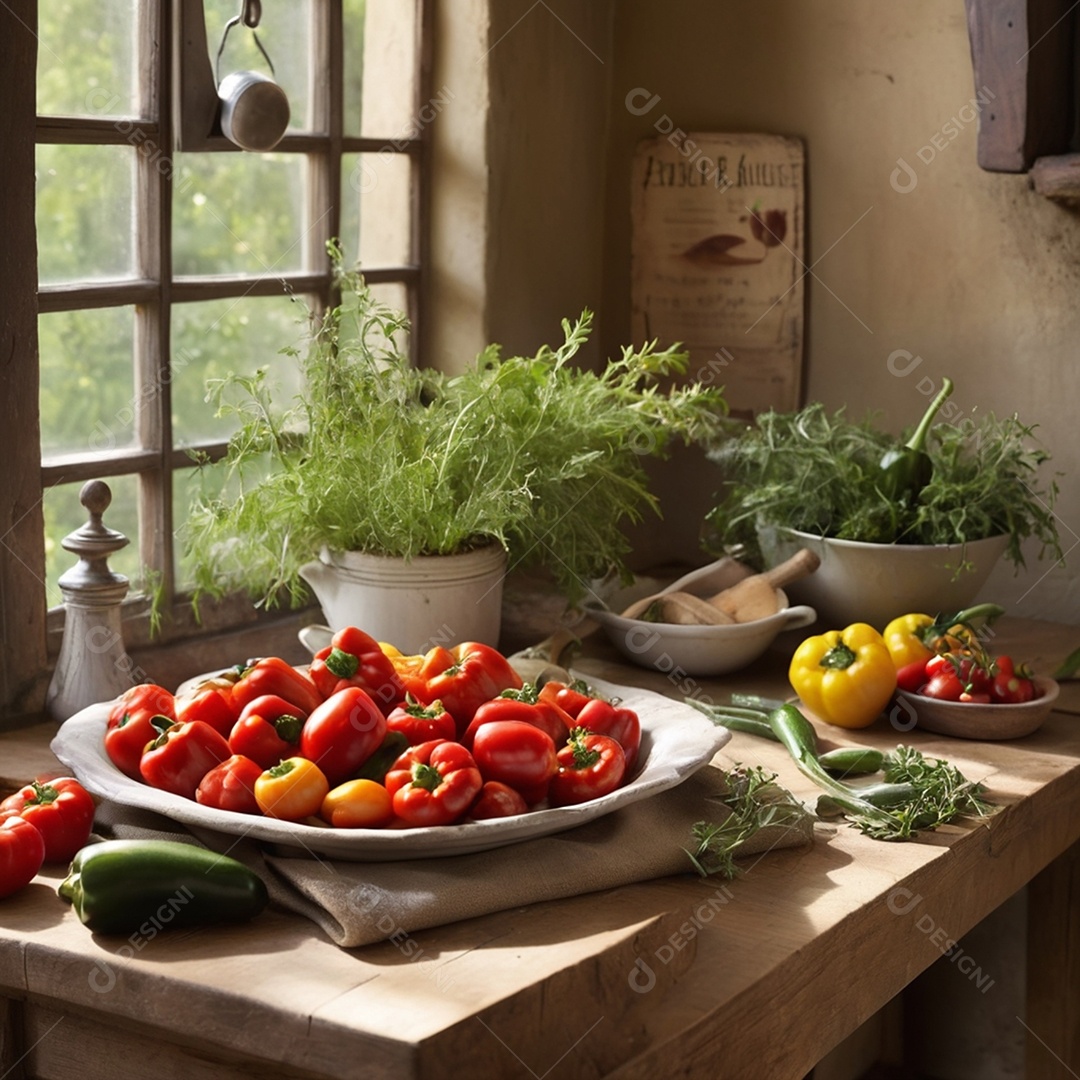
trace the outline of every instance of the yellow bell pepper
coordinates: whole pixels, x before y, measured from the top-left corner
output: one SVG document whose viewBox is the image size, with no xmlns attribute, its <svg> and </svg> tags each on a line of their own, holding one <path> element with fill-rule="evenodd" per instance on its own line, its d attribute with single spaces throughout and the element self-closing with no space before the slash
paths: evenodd
<svg viewBox="0 0 1080 1080">
<path fill-rule="evenodd" d="M 805 704 L 820 720 L 845 728 L 861 728 L 869 725 L 879 716 L 896 688 L 896 669 L 881 634 L 868 624 L 856 623 L 841 631 L 832 631 L 805 639 L 795 651 L 789 669 L 790 684 Z"/>
<path fill-rule="evenodd" d="M 895 670 L 899 671 L 908 665 L 920 661 L 924 663 L 931 658 L 934 654 L 924 641 L 923 630 L 934 625 L 935 619 L 928 614 L 914 613 L 901 616 L 888 623 L 884 630 L 882 637 L 891 657 Z"/>
</svg>

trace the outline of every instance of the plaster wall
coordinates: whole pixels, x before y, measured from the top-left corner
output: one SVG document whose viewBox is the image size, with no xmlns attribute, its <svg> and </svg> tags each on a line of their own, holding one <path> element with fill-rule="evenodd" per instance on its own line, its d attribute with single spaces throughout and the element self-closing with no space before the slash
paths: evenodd
<svg viewBox="0 0 1080 1080">
<path fill-rule="evenodd" d="M 629 334 L 629 170 L 634 147 L 665 113 L 683 130 L 756 131 L 800 136 L 808 149 L 808 240 L 806 396 L 860 415 L 880 409 L 884 425 L 895 432 L 918 417 L 944 374 L 956 382 L 955 401 L 966 411 L 1018 412 L 1023 422 L 1036 424 L 1056 469 L 1064 472 L 1057 511 L 1064 549 L 1075 547 L 1080 531 L 1080 439 L 1075 382 L 1080 345 L 1080 216 L 1033 194 L 1025 176 L 985 173 L 975 163 L 977 120 L 964 121 L 978 92 L 973 80 L 962 0 L 909 0 L 888 6 L 864 0 L 674 0 L 665 4 L 620 0 L 615 15 L 606 180 L 603 279 L 604 346 L 610 352 Z M 1018 576 L 1003 562 L 983 592 L 1017 613 L 1080 623 L 1080 546 L 1066 568 L 1037 561 L 1037 547 Z M 670 544 L 683 553 L 691 523 L 679 514 L 686 505 L 697 507 L 714 479 L 706 464 L 690 459 L 664 485 Z M 641 116 L 628 110 L 625 97 L 638 87 L 660 96 L 653 110 Z M 896 357 L 898 349 L 922 359 L 905 377 L 898 373 L 911 364 Z M 912 167 L 892 181 L 901 157 Z"/>
</svg>

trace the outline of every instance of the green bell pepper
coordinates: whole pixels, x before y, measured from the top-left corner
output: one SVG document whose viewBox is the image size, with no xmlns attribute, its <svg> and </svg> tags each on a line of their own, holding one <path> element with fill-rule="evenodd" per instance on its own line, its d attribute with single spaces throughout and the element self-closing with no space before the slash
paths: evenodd
<svg viewBox="0 0 1080 1080">
<path fill-rule="evenodd" d="M 112 840 L 85 846 L 75 856 L 66 879 L 58 886 L 58 895 L 71 902 L 81 921 L 95 933 L 125 935 L 156 932 L 168 926 L 178 928 L 247 920 L 262 912 L 269 899 L 263 879 L 239 861 L 188 843 L 155 840 Z"/>
</svg>

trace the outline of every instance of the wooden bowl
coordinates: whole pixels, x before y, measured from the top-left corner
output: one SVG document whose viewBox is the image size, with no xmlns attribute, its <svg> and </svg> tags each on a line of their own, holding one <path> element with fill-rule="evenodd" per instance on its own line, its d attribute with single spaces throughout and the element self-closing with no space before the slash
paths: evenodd
<svg viewBox="0 0 1080 1080">
<path fill-rule="evenodd" d="M 1011 704 L 987 704 L 945 701 L 901 690 L 896 691 L 897 703 L 892 712 L 892 720 L 902 731 L 914 728 L 955 737 L 986 741 L 1006 740 L 1023 737 L 1037 730 L 1051 711 L 1059 693 L 1059 686 L 1052 678 L 1037 677 L 1033 680 L 1042 694 L 1030 702 Z"/>
</svg>

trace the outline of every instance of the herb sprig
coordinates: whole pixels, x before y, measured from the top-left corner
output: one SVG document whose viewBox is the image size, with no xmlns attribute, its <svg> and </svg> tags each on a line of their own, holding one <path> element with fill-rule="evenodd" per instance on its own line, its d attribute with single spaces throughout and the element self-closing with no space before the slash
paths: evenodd
<svg viewBox="0 0 1080 1080">
<path fill-rule="evenodd" d="M 1023 566 L 1022 542 L 1032 536 L 1056 559 L 1062 555 L 1053 508 L 1058 489 L 1055 479 L 1044 481 L 1038 473 L 1050 455 L 1034 442 L 1035 430 L 1014 416 L 999 418 L 990 414 L 956 423 L 941 421 L 932 428 L 927 449 L 933 464 L 932 478 L 916 500 L 898 502 L 881 491 L 880 459 L 897 439 L 875 427 L 871 419 L 855 423 L 842 409 L 832 414 L 819 402 L 794 413 L 766 412 L 710 454 L 726 475 L 717 505 L 707 517 L 713 533 L 708 544 L 717 550 L 739 542 L 756 553 L 758 526 L 779 525 L 822 536 L 873 543 L 928 544 L 960 544 L 1002 534 L 1009 535 L 1008 558 Z"/>
<path fill-rule="evenodd" d="M 787 791 L 775 783 L 776 773 L 767 773 L 760 767 L 736 766 L 726 773 L 727 793 L 717 800 L 730 811 L 720 822 L 700 821 L 692 826 L 691 833 L 696 845 L 694 850 L 685 849 L 693 865 L 701 876 L 717 875 L 727 880 L 733 879 L 741 870 L 734 861 L 739 849 L 753 834 L 767 827 L 801 827 L 811 816 Z"/>
<path fill-rule="evenodd" d="M 265 370 L 229 376 L 210 385 L 209 399 L 240 424 L 221 463 L 203 469 L 204 490 L 182 531 L 197 595 L 241 587 L 269 606 L 286 598 L 296 605 L 308 596 L 298 572 L 322 547 L 404 557 L 453 553 L 496 541 L 506 547 L 515 561 L 547 565 L 570 599 L 580 598 L 588 580 L 621 568 L 629 546 L 622 527 L 658 506 L 642 463 L 646 455 L 663 456 L 672 440 L 715 439 L 726 407 L 718 390 L 692 384 L 660 391 L 657 378 L 685 372 L 689 356 L 675 347 L 659 350 L 655 342 L 623 352 L 597 373 L 572 363 L 590 334 L 592 317 L 587 309 L 575 323 L 563 322 L 564 341 L 554 349 L 544 345 L 533 357 L 504 357 L 491 345 L 459 376 L 413 367 L 401 344 L 409 328 L 405 316 L 379 302 L 357 272 L 342 269 L 338 250 L 330 248 L 343 301 L 312 324 L 309 347 L 300 359 L 304 391 L 282 408 Z"/>
</svg>

